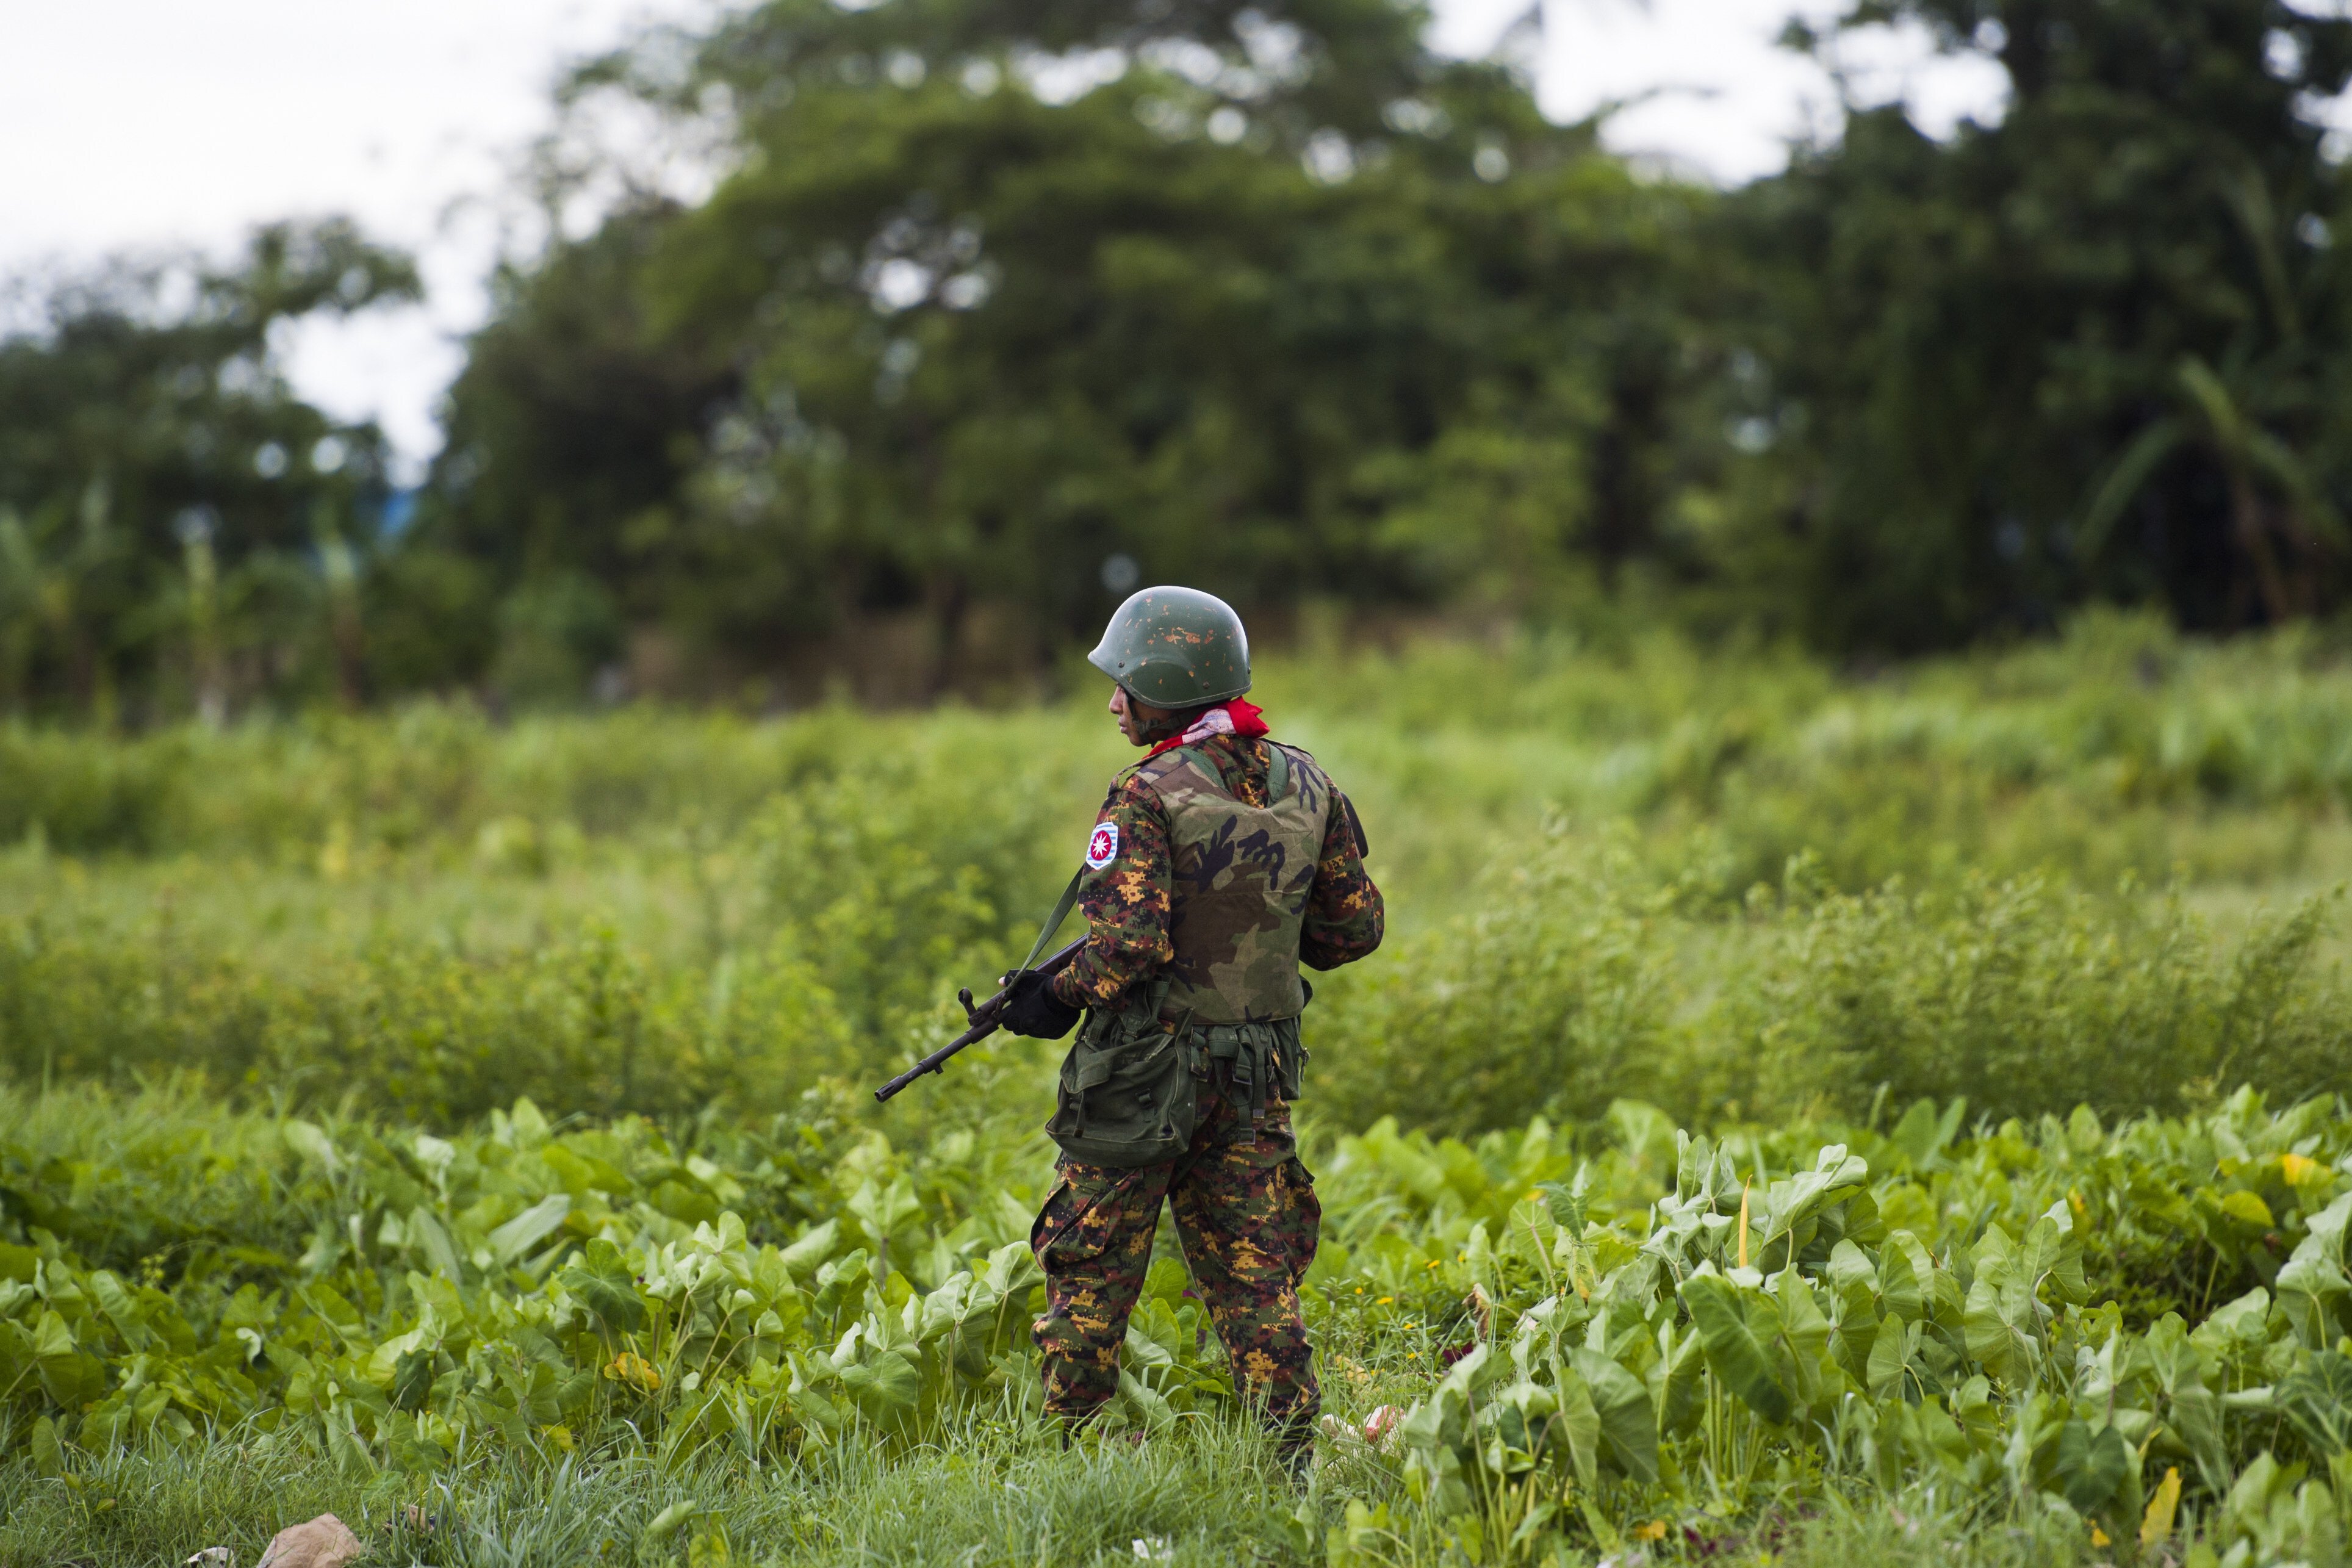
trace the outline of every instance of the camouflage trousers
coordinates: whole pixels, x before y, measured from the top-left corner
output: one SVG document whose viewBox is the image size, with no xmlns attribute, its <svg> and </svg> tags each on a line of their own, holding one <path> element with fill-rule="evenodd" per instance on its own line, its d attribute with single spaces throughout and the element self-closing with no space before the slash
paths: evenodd
<svg viewBox="0 0 2352 1568">
<path fill-rule="evenodd" d="M 1268 1102 L 1263 1128 L 1254 1137 L 1248 1111 L 1213 1084 L 1202 1084 L 1197 1129 L 1185 1153 L 1170 1162 L 1130 1169 L 1062 1161 L 1057 1180 L 1032 1229 L 1032 1247 L 1045 1275 L 1047 1314 L 1034 1324 L 1046 1407 L 1075 1426 L 1097 1411 L 1117 1392 L 1120 1350 L 1148 1269 L 1162 1200 L 1169 1202 L 1190 1273 L 1229 1357 L 1236 1389 L 1289 1449 L 1310 1441 L 1320 1398 L 1297 1289 L 1316 1253 L 1321 1207 L 1296 1149 L 1286 1105 Z"/>
</svg>

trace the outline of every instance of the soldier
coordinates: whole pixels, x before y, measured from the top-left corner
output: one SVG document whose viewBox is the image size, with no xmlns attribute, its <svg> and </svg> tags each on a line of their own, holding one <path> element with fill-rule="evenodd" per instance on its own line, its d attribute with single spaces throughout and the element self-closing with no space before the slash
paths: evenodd
<svg viewBox="0 0 2352 1568">
<path fill-rule="evenodd" d="M 1326 971 L 1373 952 L 1383 936 L 1383 901 L 1362 865 L 1366 844 L 1354 807 L 1304 751 L 1268 741 L 1259 709 L 1240 699 L 1251 685 L 1245 632 L 1230 605 L 1194 589 L 1156 586 L 1133 595 L 1117 612 L 1089 661 L 1116 682 L 1109 707 L 1125 736 L 1149 754 L 1115 780 L 1089 840 L 1079 891 L 1089 931 L 1084 950 L 1056 976 L 1024 970 L 1011 980 L 1004 1026 L 1014 1033 L 1057 1039 L 1087 1017 L 1063 1068 L 1050 1133 L 1061 1148 L 1057 1180 L 1033 1227 L 1032 1245 L 1046 1278 L 1047 1314 L 1034 1325 L 1047 1408 L 1075 1427 L 1113 1397 L 1128 1321 L 1145 1277 L 1162 1199 L 1169 1201 L 1192 1277 L 1227 1351 L 1237 1390 L 1267 1424 L 1294 1474 L 1308 1461 L 1319 1396 L 1297 1290 L 1317 1248 L 1320 1207 L 1296 1147 L 1289 1114 L 1306 1061 L 1299 1016 L 1311 993 L 1298 966 Z"/>
</svg>

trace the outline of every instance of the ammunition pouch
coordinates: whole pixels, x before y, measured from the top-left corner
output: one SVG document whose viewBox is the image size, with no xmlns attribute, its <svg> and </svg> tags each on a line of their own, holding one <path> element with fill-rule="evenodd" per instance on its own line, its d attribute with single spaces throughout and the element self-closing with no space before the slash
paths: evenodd
<svg viewBox="0 0 2352 1568">
<path fill-rule="evenodd" d="M 1300 1037 L 1299 1021 L 1296 1016 L 1269 1022 L 1193 1026 L 1190 1032 L 1208 1067 L 1208 1071 L 1228 1084 L 1235 1100 L 1246 1106 L 1254 1130 L 1263 1127 L 1269 1089 L 1282 1101 L 1295 1100 L 1301 1089 L 1306 1054 Z"/>
<path fill-rule="evenodd" d="M 1188 1149 L 1199 1119 L 1199 1084 L 1218 1080 L 1249 1110 L 1254 1127 L 1262 1125 L 1269 1092 L 1286 1101 L 1298 1096 L 1306 1059 L 1297 1018 L 1237 1025 L 1194 1024 L 1187 1015 L 1171 1020 L 1160 1016 L 1169 987 L 1165 979 L 1138 989 L 1124 1007 L 1090 1011 L 1061 1068 L 1055 1112 L 1045 1130 L 1069 1159 L 1120 1168 L 1155 1164 L 1177 1158 Z"/>
</svg>

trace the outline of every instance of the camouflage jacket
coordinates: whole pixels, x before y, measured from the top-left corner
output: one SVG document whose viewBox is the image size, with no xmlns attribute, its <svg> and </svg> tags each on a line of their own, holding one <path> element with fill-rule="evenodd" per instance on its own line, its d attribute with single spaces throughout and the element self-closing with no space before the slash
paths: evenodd
<svg viewBox="0 0 2352 1568">
<path fill-rule="evenodd" d="M 1106 824 L 1115 829 L 1116 852 L 1106 864 L 1087 871 L 1081 882 L 1079 908 L 1088 922 L 1088 944 L 1054 983 L 1055 994 L 1066 1004 L 1093 1009 L 1114 1005 L 1131 984 L 1150 979 L 1172 960 L 1178 881 L 1171 822 L 1150 784 L 1129 770 L 1115 784 L 1097 818 L 1097 834 Z M 1363 864 L 1361 827 L 1351 803 L 1335 787 L 1301 931 L 1299 958 L 1309 969 L 1328 970 L 1366 956 L 1380 945 L 1385 926 L 1382 899 Z M 1192 749 L 1213 763 L 1226 790 L 1248 805 L 1268 805 L 1268 747 L 1261 741 L 1219 735 Z"/>
</svg>

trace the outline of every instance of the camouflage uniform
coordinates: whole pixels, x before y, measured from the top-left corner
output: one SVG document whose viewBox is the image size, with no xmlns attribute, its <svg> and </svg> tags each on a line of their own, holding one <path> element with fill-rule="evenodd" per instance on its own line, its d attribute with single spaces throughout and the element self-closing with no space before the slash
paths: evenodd
<svg viewBox="0 0 2352 1568">
<path fill-rule="evenodd" d="M 1198 1117 L 1182 1153 L 1155 1164 L 1096 1164 L 1063 1156 L 1055 1184 L 1032 1231 L 1032 1245 L 1046 1277 L 1047 1314 L 1034 1326 L 1048 1409 L 1074 1423 L 1092 1415 L 1117 1392 L 1119 1352 L 1148 1266 L 1162 1199 L 1170 1203 L 1189 1269 L 1229 1355 L 1236 1386 L 1291 1448 L 1308 1441 L 1319 1398 L 1297 1290 L 1316 1250 L 1320 1214 L 1309 1174 L 1297 1156 L 1287 1106 L 1276 1093 L 1254 1127 L 1246 1093 L 1236 1092 L 1229 1062 L 1209 1061 L 1198 1087 Z M 1117 854 L 1083 879 L 1080 906 L 1090 923 L 1087 947 L 1055 982 L 1055 994 L 1069 1005 L 1100 1010 L 1120 1006 L 1154 982 L 1174 980 L 1191 1015 L 1220 1019 L 1213 979 L 1250 934 L 1207 931 L 1187 914 L 1212 904 L 1236 857 L 1271 860 L 1276 884 L 1298 890 L 1297 960 L 1323 971 L 1370 954 L 1382 940 L 1383 904 L 1363 865 L 1363 837 L 1352 805 L 1309 764 L 1291 790 L 1327 790 L 1318 853 L 1311 870 L 1285 871 L 1279 848 L 1251 841 L 1182 842 L 1166 803 L 1171 769 L 1147 763 L 1115 784 L 1097 821 L 1117 827 Z M 1267 807 L 1272 749 L 1263 741 L 1222 735 L 1186 748 L 1184 758 L 1241 804 Z M 1255 994 L 1283 994 L 1260 976 Z"/>
<path fill-rule="evenodd" d="M 1030 1238 L 1047 1279 L 1048 1313 L 1034 1325 L 1047 1409 L 1079 1421 L 1115 1395 L 1127 1323 L 1145 1279 L 1162 1200 L 1169 1202 L 1190 1271 L 1228 1354 L 1235 1384 L 1287 1446 L 1308 1440 L 1320 1397 L 1296 1289 L 1318 1245 L 1320 1209 L 1310 1178 L 1296 1153 L 1286 1105 L 1274 1105 L 1255 1134 L 1246 1110 L 1213 1088 L 1203 1094 L 1201 1119 L 1187 1153 L 1172 1163 L 1126 1168 L 1065 1161 Z"/>
<path fill-rule="evenodd" d="M 1119 856 L 1083 881 L 1078 907 L 1089 924 L 1087 949 L 1054 981 L 1054 993 L 1060 1000 L 1081 1008 L 1112 1005 L 1130 985 L 1157 973 L 1174 957 L 1171 912 L 1179 889 L 1170 821 L 1157 795 L 1142 777 L 1131 772 L 1115 784 L 1097 819 L 1118 829 Z M 1362 833 L 1351 803 L 1335 790 L 1334 805 L 1308 897 L 1298 958 L 1310 968 L 1325 972 L 1370 954 L 1383 939 L 1383 902 L 1362 861 Z M 1268 800 L 1268 750 L 1263 742 L 1220 736 L 1189 749 L 1213 763 L 1225 786 L 1244 802 L 1263 806 Z"/>
</svg>

